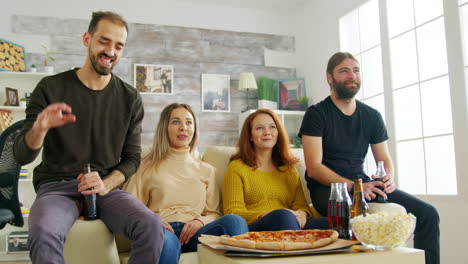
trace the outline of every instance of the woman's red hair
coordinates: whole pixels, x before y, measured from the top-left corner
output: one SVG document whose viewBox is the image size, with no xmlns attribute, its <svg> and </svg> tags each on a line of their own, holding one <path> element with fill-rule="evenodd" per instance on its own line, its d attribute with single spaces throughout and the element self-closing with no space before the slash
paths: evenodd
<svg viewBox="0 0 468 264">
<path fill-rule="evenodd" d="M 248 116 L 243 125 L 238 143 L 237 142 L 238 152 L 233 155 L 230 160 L 240 159 L 247 165 L 254 168 L 258 167 L 255 150 L 255 144 L 251 141 L 252 133 L 252 122 L 259 114 L 268 114 L 274 121 L 278 131 L 277 141 L 272 151 L 272 160 L 274 165 L 278 168 L 285 165 L 292 166 L 296 165 L 299 161 L 298 158 L 294 157 L 291 152 L 289 146 L 289 139 L 285 129 L 278 117 L 273 111 L 266 109 L 259 109 Z"/>
</svg>

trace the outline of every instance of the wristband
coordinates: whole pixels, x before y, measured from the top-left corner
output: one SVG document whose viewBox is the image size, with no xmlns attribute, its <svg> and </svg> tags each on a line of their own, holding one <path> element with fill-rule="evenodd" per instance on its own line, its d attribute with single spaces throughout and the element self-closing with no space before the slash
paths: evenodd
<svg viewBox="0 0 468 264">
<path fill-rule="evenodd" d="M 197 218 L 196 218 L 194 220 L 198 221 L 203 224 L 201 225 L 204 226 L 205 225 L 203 221 Z"/>
</svg>

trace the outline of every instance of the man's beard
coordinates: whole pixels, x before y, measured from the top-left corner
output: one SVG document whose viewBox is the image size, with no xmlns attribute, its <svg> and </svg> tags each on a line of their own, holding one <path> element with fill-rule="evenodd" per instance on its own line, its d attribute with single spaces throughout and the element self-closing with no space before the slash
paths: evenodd
<svg viewBox="0 0 468 264">
<path fill-rule="evenodd" d="M 101 53 L 97 55 L 92 54 L 90 49 L 89 51 L 91 64 L 93 68 L 96 72 L 97 73 L 103 76 L 109 75 L 112 71 L 117 61 L 115 60 L 115 56 L 110 59 L 114 61 L 113 62 L 110 68 L 108 67 L 103 66 L 99 64 L 98 60 L 100 56 L 104 56 L 108 57 L 105 53 Z"/>
<path fill-rule="evenodd" d="M 359 92 L 361 84 L 360 80 L 352 81 L 348 81 L 340 82 L 336 81 L 336 79 L 332 77 L 333 83 L 332 83 L 334 91 L 335 91 L 338 98 L 343 99 L 352 99 Z M 346 85 L 353 84 L 356 86 L 354 87 L 350 87 Z"/>
</svg>

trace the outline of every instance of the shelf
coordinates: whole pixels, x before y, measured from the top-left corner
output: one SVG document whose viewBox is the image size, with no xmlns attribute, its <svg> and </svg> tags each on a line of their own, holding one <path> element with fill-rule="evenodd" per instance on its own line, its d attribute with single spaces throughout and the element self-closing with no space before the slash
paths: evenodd
<svg viewBox="0 0 468 264">
<path fill-rule="evenodd" d="M 30 182 L 33 180 L 31 178 L 28 178 L 24 179 L 19 179 L 20 182 Z"/>
<path fill-rule="evenodd" d="M 0 71 L 0 78 L 17 78 L 15 77 L 26 78 L 35 79 L 43 77 L 50 75 L 49 74 L 42 72 L 38 72 L 34 73 L 30 72 L 16 72 Z"/>
<path fill-rule="evenodd" d="M 0 109 L 3 109 L 13 111 L 13 112 L 17 111 L 21 111 L 25 112 L 23 111 L 27 108 L 26 107 L 20 106 L 0 106 Z"/>
</svg>

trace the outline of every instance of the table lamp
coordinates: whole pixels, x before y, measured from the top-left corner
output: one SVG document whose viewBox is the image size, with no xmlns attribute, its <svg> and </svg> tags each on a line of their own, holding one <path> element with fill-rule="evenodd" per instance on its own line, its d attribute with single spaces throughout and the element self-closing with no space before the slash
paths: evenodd
<svg viewBox="0 0 468 264">
<path fill-rule="evenodd" d="M 242 72 L 241 74 L 240 72 L 239 85 L 238 89 L 241 90 L 246 90 L 247 96 L 247 105 L 245 110 L 241 112 L 249 111 L 247 110 L 251 109 L 249 107 L 249 89 L 257 89 L 257 85 L 254 74 L 251 72 Z"/>
</svg>

